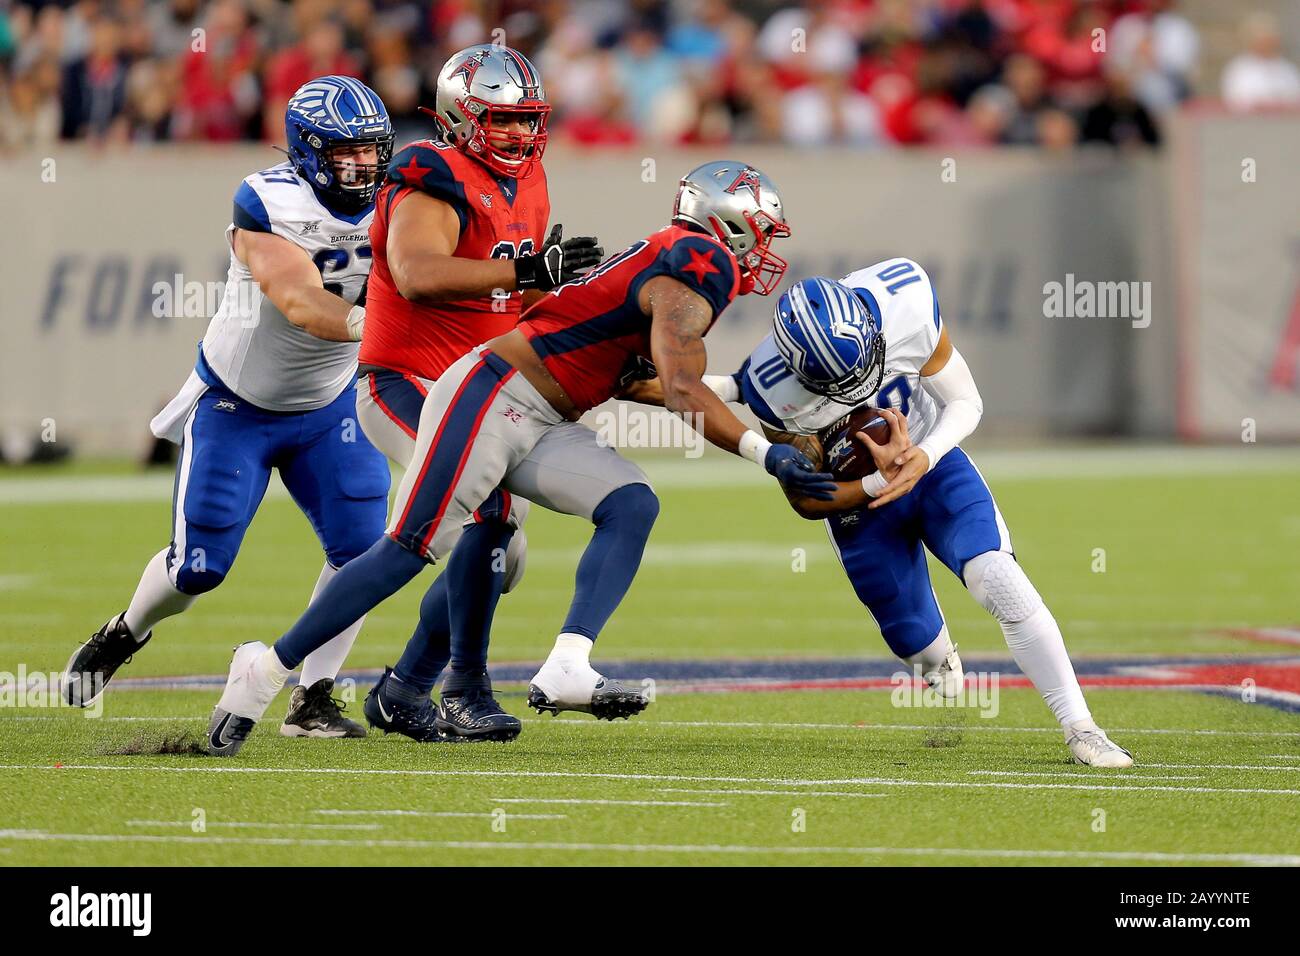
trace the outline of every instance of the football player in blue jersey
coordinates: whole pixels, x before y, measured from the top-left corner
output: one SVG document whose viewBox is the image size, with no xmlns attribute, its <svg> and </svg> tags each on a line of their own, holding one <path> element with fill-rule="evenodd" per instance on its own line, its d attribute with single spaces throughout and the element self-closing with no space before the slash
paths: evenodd
<svg viewBox="0 0 1300 956">
<path fill-rule="evenodd" d="M 895 258 L 852 273 L 839 282 L 819 277 L 796 283 L 777 303 L 771 331 L 734 375 L 708 375 L 703 381 L 725 401 L 743 403 L 762 421 L 768 440 L 795 445 L 819 471 L 829 456 L 820 439 L 856 408 L 876 408 L 889 425 L 889 441 L 882 445 L 861 434 L 856 437 L 869 451 L 877 468 L 861 480 L 838 481 L 828 501 L 786 490 L 794 510 L 807 519 L 824 519 L 832 544 L 859 599 L 872 615 L 890 649 L 944 697 L 957 697 L 965 683 L 962 666 L 931 585 L 925 554 L 927 548 L 954 573 L 999 624 L 1016 663 L 1038 689 L 1061 726 L 1075 762 L 1108 769 L 1132 766 L 1132 754 L 1112 742 L 1092 719 L 1056 621 L 1016 559 L 1006 525 L 983 478 L 959 444 L 975 430 L 983 413 L 982 399 L 966 361 L 953 346 L 927 273 L 912 259 Z M 625 398 L 662 404 L 662 385 L 652 381 L 629 386 Z"/>
<path fill-rule="evenodd" d="M 87 706 L 97 699 L 114 673 L 149 641 L 158 623 L 183 611 L 226 579 L 274 468 L 318 535 L 326 560 L 315 589 L 318 593 L 342 565 L 366 550 L 384 531 L 389 483 L 388 463 L 357 426 L 353 386 L 364 315 L 364 291 L 371 260 L 368 232 L 376 195 L 392 152 L 394 134 L 385 106 L 374 92 L 352 77 L 326 76 L 308 82 L 294 94 L 286 110 L 287 161 L 247 176 L 235 192 L 232 223 L 226 230 L 230 259 L 224 298 L 200 342 L 196 366 L 177 396 L 150 424 L 155 434 L 180 444 L 174 496 L 171 541 L 148 562 L 132 600 L 74 653 L 66 668 L 63 693 L 70 704 Z M 360 619 L 308 657 L 280 732 L 287 736 L 362 737 L 365 728 L 343 715 L 333 693 L 334 680 L 360 628 Z"/>
</svg>

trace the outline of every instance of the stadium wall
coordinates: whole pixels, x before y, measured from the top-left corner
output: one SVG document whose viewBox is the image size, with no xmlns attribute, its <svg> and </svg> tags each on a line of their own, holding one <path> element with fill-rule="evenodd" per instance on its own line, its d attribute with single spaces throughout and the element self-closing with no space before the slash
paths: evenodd
<svg viewBox="0 0 1300 956">
<path fill-rule="evenodd" d="M 782 189 L 795 236 L 783 245 L 794 276 L 844 273 L 876 260 L 902 254 L 917 259 L 933 274 L 949 329 L 975 371 L 989 409 L 982 432 L 988 436 L 1122 434 L 1171 435 L 1179 425 L 1178 384 L 1203 357 L 1178 350 L 1180 319 L 1185 333 L 1189 296 L 1176 290 L 1170 209 L 1174 178 L 1164 155 L 1117 159 L 1108 153 L 1053 156 L 1027 151 L 852 153 L 745 148 L 744 157 L 769 172 Z M 227 258 L 223 235 L 234 190 L 246 173 L 278 161 L 270 148 L 171 148 L 108 154 L 71 146 L 60 150 L 52 168 L 41 156 L 20 157 L 9 162 L 9 225 L 0 235 L 6 292 L 0 326 L 0 422 L 6 433 L 34 434 L 49 422 L 83 454 L 136 453 L 147 440 L 147 421 L 185 379 L 215 298 L 190 295 L 191 312 L 156 315 L 156 283 L 191 292 L 221 289 Z M 556 147 L 546 157 L 554 214 L 569 234 L 596 233 L 611 251 L 664 224 L 680 172 L 712 156 L 698 151 L 581 153 Z M 1049 317 L 1044 307 L 1046 283 L 1149 282 L 1149 325 L 1134 317 Z M 733 369 L 765 331 L 773 300 L 741 299 L 709 337 L 712 369 Z M 1253 259 L 1241 246 L 1221 252 L 1220 269 L 1199 282 L 1223 282 L 1237 276 L 1230 264 Z M 1257 214 L 1276 232 L 1282 211 L 1265 205 Z M 1235 322 L 1250 322 L 1249 301 L 1233 313 Z M 1214 240 L 1208 224 L 1197 241 Z"/>
</svg>

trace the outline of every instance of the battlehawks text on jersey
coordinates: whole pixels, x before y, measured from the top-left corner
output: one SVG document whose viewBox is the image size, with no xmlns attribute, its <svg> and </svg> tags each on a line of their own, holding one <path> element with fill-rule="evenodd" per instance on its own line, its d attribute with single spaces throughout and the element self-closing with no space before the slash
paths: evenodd
<svg viewBox="0 0 1300 956">
<path fill-rule="evenodd" d="M 858 270 L 839 280 L 850 287 L 873 315 L 885 338 L 884 375 L 879 392 L 856 404 L 895 408 L 906 417 L 910 439 L 914 444 L 924 439 L 934 425 L 938 410 L 933 398 L 920 386 L 920 370 L 930 359 L 940 339 L 942 321 L 936 296 L 929 277 L 919 264 L 909 259 L 895 258 Z M 769 334 L 755 349 L 737 374 L 743 402 L 767 425 L 794 434 L 815 434 L 845 415 L 849 407 L 803 388 Z"/>
<path fill-rule="evenodd" d="M 199 376 L 215 374 L 226 388 L 260 408 L 278 412 L 315 410 L 331 403 L 351 381 L 356 371 L 357 346 L 353 343 L 325 341 L 290 323 L 258 287 L 247 266 L 235 256 L 232 248 L 224 296 L 202 339 Z M 308 183 L 286 162 L 246 177 L 234 196 L 233 222 L 227 229 L 227 241 L 233 243 L 234 229 L 275 234 L 306 250 L 321 273 L 326 289 L 353 303 L 358 300 L 370 269 L 369 225 L 373 211 L 371 207 L 352 217 L 326 209 Z"/>
<path fill-rule="evenodd" d="M 496 176 L 481 163 L 454 148 L 433 140 L 421 140 L 404 147 L 390 162 L 388 181 L 377 197 L 375 218 L 371 230 L 374 264 L 368 289 L 366 323 L 359 362 L 436 380 L 448 366 L 477 345 L 511 330 L 520 318 L 520 293 L 426 305 L 413 303 L 401 296 L 393 279 L 385 250 L 390 221 L 398 206 L 418 189 L 450 205 L 458 217 L 461 232 L 453 256 L 477 260 L 510 259 L 539 251 L 550 212 L 546 176 L 540 165 L 524 180 Z"/>
<path fill-rule="evenodd" d="M 739 269 L 733 254 L 714 238 L 672 225 L 636 243 L 580 277 L 553 290 L 524 313 L 520 326 L 546 367 L 580 411 L 588 410 L 613 396 L 622 372 L 632 360 L 651 360 L 650 341 L 651 318 L 642 312 L 637 299 L 644 282 L 661 275 L 671 276 L 702 296 L 712 309 L 712 323 L 734 298 L 739 286 Z"/>
</svg>

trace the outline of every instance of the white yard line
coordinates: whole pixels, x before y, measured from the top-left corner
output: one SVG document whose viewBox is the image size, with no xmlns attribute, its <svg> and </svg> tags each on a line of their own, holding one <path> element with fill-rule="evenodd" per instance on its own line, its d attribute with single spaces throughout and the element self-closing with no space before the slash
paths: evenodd
<svg viewBox="0 0 1300 956">
<path fill-rule="evenodd" d="M 714 795 L 733 795 L 791 796 L 808 797 L 843 797 L 867 799 L 886 798 L 892 794 L 842 791 L 775 790 L 737 789 L 660 788 L 654 788 L 654 792 L 689 794 L 694 793 Z"/>
<path fill-rule="evenodd" d="M 447 818 L 492 818 L 496 815 L 491 812 L 459 811 L 427 811 L 383 809 L 365 810 L 330 809 L 314 809 L 313 813 L 325 815 L 386 816 L 405 816 Z M 526 814 L 510 812 L 507 816 L 512 819 L 568 819 L 567 814 Z M 379 825 L 370 825 L 377 829 Z"/>
<path fill-rule="evenodd" d="M 856 723 L 852 724 L 803 722 L 640 720 L 630 723 L 629 727 L 692 727 L 715 728 L 802 729 L 846 731 L 871 730 L 898 731 L 928 731 L 942 729 L 937 725 L 915 724 Z M 1115 734 L 1157 734 L 1180 735 L 1248 736 L 1300 738 L 1300 731 L 1257 731 L 1214 729 L 1110 727 L 1107 732 Z M 959 728 L 963 732 L 1044 733 L 1061 735 L 1060 727 L 1023 727 L 980 724 L 965 724 Z M 524 723 L 543 723 L 555 726 L 601 728 L 598 722 L 573 718 L 560 719 L 548 718 L 524 718 Z"/>
<path fill-rule="evenodd" d="M 283 830 L 304 829 L 327 830 L 382 830 L 381 824 L 331 824 L 292 822 L 218 821 L 208 821 L 203 825 L 208 828 L 217 827 L 225 827 L 247 829 L 276 829 Z M 177 827 L 192 828 L 194 821 L 136 820 L 126 820 L 123 825 L 137 827 Z"/>
<path fill-rule="evenodd" d="M 966 773 L 972 776 L 1045 777 L 1055 779 L 1070 778 L 1085 779 L 1087 774 L 1064 772 L 1038 772 L 1016 771 L 986 770 L 973 770 Z M 1134 773 L 1107 774 L 1106 779 L 1139 780 L 1199 780 L 1204 779 L 1204 775 L 1150 775 Z"/>
<path fill-rule="evenodd" d="M 1186 764 L 1164 763 L 1151 763 L 1143 761 L 1139 766 L 1160 769 L 1230 770 L 1300 772 L 1300 766 L 1283 766 L 1236 764 Z"/>
<path fill-rule="evenodd" d="M 760 784 L 807 787 L 845 785 L 977 789 L 1067 790 L 1133 792 L 1214 793 L 1300 795 L 1300 789 L 1151 786 L 1118 786 L 1101 783 L 1087 784 L 948 781 L 927 781 L 872 777 L 824 779 L 797 779 L 754 777 L 731 777 L 655 774 L 628 774 L 557 771 L 456 770 L 355 768 L 279 768 L 273 767 L 195 766 L 51 765 L 0 765 L 0 770 L 39 770 L 61 772 L 129 772 L 285 774 L 348 774 L 370 776 L 394 776 L 520 778 Z"/>
<path fill-rule="evenodd" d="M 726 802 L 698 801 L 636 800 L 606 799 L 562 798 L 498 798 L 490 798 L 490 802 L 505 804 L 542 804 L 587 805 L 638 806 L 669 807 L 694 807 L 717 808 L 729 806 Z"/>
<path fill-rule="evenodd" d="M 1227 853 L 1171 853 L 1152 851 L 1093 851 L 1001 848 L 850 846 L 768 846 L 725 844 L 656 844 L 541 841 L 435 841 L 431 840 L 258 837 L 228 837 L 197 835 L 101 834 L 53 833 L 38 830 L 0 830 L 0 840 L 81 842 L 172 843 L 309 847 L 340 847 L 598 852 L 603 853 L 690 854 L 713 853 L 734 854 L 900 856 L 1121 861 L 1235 863 L 1271 866 L 1300 866 L 1300 855 Z"/>
</svg>

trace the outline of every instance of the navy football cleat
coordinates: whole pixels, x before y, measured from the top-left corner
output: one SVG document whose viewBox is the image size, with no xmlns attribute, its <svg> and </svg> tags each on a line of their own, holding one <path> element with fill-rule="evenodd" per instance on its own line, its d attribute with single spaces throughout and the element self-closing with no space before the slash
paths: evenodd
<svg viewBox="0 0 1300 956">
<path fill-rule="evenodd" d="M 445 742 L 445 738 L 438 728 L 438 711 L 429 696 L 403 687 L 401 681 L 394 677 L 391 668 L 386 668 L 380 680 L 369 692 L 363 706 L 363 712 L 369 725 L 388 733 L 397 733 L 420 742 Z"/>
<path fill-rule="evenodd" d="M 131 657 L 151 639 L 152 631 L 137 641 L 123 620 L 124 612 L 111 619 L 74 652 L 64 668 L 63 695 L 69 706 L 86 707 L 92 705 L 102 694 L 108 682 L 119 668 L 130 661 Z"/>
<path fill-rule="evenodd" d="M 224 757 L 234 756 L 242 747 L 257 722 L 250 718 L 240 717 L 220 708 L 215 708 L 207 730 L 206 748 L 209 755 Z"/>
<path fill-rule="evenodd" d="M 468 677 L 452 674 L 442 688 L 437 724 L 440 731 L 450 739 L 469 741 L 487 741 L 506 742 L 514 740 L 523 728 L 519 719 L 505 712 L 493 696 L 490 680 L 486 671 Z"/>
</svg>

